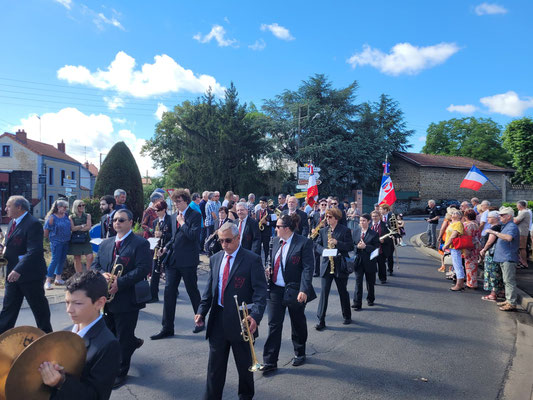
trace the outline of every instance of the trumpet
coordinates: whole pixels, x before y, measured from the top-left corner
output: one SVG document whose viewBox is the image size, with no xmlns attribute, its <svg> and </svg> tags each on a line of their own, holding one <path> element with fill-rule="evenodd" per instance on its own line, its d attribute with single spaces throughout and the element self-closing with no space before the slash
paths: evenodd
<svg viewBox="0 0 533 400">
<path fill-rule="evenodd" d="M 254 338 L 250 331 L 249 323 L 247 318 L 249 314 L 247 304 L 243 301 L 240 307 L 238 303 L 237 295 L 234 295 L 234 298 L 241 327 L 241 335 L 244 341 L 246 341 L 249 343 L 252 360 L 252 365 L 247 369 L 251 372 L 259 372 L 261 365 L 257 359 L 254 347 Z M 241 315 L 240 308 L 242 308 L 242 320 Z"/>
<path fill-rule="evenodd" d="M 117 256 L 114 264 L 110 274 L 111 275 L 108 281 L 108 294 L 106 302 L 108 303 L 111 302 L 114 298 L 114 294 L 110 294 L 109 292 L 111 289 L 112 285 L 117 279 L 121 277 L 122 273 L 123 273 L 124 267 L 123 265 L 118 263 L 118 260 L 119 256 Z"/>
<path fill-rule="evenodd" d="M 335 270 L 334 256 L 329 256 L 329 263 L 331 268 L 330 269 L 330 274 L 334 274 Z M 335 245 L 329 242 L 332 238 L 332 232 L 331 228 L 328 228 L 328 248 L 331 249 L 335 248 Z"/>
<path fill-rule="evenodd" d="M 320 229 L 324 227 L 326 220 L 325 215 L 324 217 L 319 223 L 312 231 L 308 237 L 314 240 L 319 234 Z"/>
<path fill-rule="evenodd" d="M 391 215 L 388 221 L 389 223 L 387 228 L 390 232 L 380 237 L 380 241 L 388 237 L 395 235 L 399 233 L 399 229 L 398 222 L 394 213 L 391 213 Z"/>
</svg>

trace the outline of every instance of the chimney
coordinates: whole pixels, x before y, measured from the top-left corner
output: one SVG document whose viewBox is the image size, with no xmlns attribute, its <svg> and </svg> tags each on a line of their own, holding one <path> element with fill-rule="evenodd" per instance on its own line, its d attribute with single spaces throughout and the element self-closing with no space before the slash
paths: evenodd
<svg viewBox="0 0 533 400">
<path fill-rule="evenodd" d="M 62 141 L 62 142 L 57 144 L 57 146 L 58 150 L 64 153 L 66 152 L 65 149 L 65 144 L 63 140 Z"/>
<path fill-rule="evenodd" d="M 25 129 L 20 130 L 20 128 L 16 133 L 16 139 L 20 142 L 24 144 L 28 143 L 27 142 L 27 133 L 23 130 Z"/>
</svg>

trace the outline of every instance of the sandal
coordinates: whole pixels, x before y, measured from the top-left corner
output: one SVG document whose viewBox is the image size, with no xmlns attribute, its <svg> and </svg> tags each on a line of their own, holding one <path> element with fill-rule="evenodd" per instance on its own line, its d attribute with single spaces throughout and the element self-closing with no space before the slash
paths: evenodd
<svg viewBox="0 0 533 400">
<path fill-rule="evenodd" d="M 438 270 L 438 272 L 445 272 L 446 268 L 443 264 Z"/>
<path fill-rule="evenodd" d="M 454 289 L 454 287 L 449 288 L 450 291 L 457 292 L 463 291 L 466 289 L 463 287 L 457 289 Z"/>
<path fill-rule="evenodd" d="M 488 295 L 484 296 L 482 296 L 481 299 L 484 300 L 494 302 L 496 302 L 497 298 L 496 296 Z"/>
</svg>

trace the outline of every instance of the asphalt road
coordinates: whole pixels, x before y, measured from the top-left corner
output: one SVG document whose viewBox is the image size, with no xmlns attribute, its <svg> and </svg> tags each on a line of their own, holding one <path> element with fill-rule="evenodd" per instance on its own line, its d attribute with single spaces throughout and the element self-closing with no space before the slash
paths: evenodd
<svg viewBox="0 0 533 400">
<path fill-rule="evenodd" d="M 501 313 L 492 302 L 481 301 L 481 291 L 449 292 L 450 283 L 437 272 L 438 262 L 420 253 L 407 242 L 407 247 L 399 248 L 399 267 L 386 285 L 376 284 L 376 306 L 367 308 L 364 301 L 362 311 L 353 313 L 354 324 L 343 326 L 337 292 L 332 287 L 325 331 L 317 332 L 314 328 L 318 299 L 307 306 L 309 334 L 307 363 L 299 367 L 290 366 L 292 355 L 289 317 L 285 321 L 278 373 L 267 377 L 257 373 L 255 383 L 257 399 L 445 399 L 500 399 L 511 363 L 516 339 L 517 321 L 531 325 L 530 315 L 519 313 Z M 193 313 L 184 288 L 180 288 L 176 318 L 176 337 L 151 342 L 149 336 L 160 330 L 162 303 L 150 304 L 141 312 L 136 335 L 145 339 L 145 345 L 134 354 L 128 384 L 113 392 L 112 399 L 201 399 L 205 386 L 208 346 L 204 333 L 192 334 Z M 231 355 L 223 399 L 237 399 L 237 373 Z M 56 331 L 70 325 L 62 303 L 52 306 L 52 323 Z M 268 328 L 266 315 L 261 324 L 256 347 L 260 360 Z M 425 222 L 407 221 L 406 228 L 408 237 L 425 229 Z M 30 310 L 22 310 L 17 324 L 35 325 Z M 205 284 L 206 276 L 204 272 L 198 279 L 202 290 Z M 355 281 L 352 275 L 348 284 L 352 295 Z M 314 286 L 320 293 L 320 280 L 314 277 Z"/>
</svg>

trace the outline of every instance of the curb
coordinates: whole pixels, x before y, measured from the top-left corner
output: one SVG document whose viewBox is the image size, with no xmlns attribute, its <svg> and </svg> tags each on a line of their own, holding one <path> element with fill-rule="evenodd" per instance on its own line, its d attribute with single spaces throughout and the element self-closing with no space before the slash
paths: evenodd
<svg viewBox="0 0 533 400">
<path fill-rule="evenodd" d="M 525 312 L 533 316 L 533 297 L 517 287 L 517 292 L 518 302 Z M 424 247 L 423 248 L 424 244 L 421 238 L 424 233 L 420 233 L 422 234 L 415 235 L 411 237 L 410 241 L 418 250 L 427 255 L 437 259 L 440 261 L 440 257 L 439 253 L 435 250 L 428 248 Z M 445 265 L 452 265 L 451 261 L 448 257 L 445 262 Z"/>
</svg>

